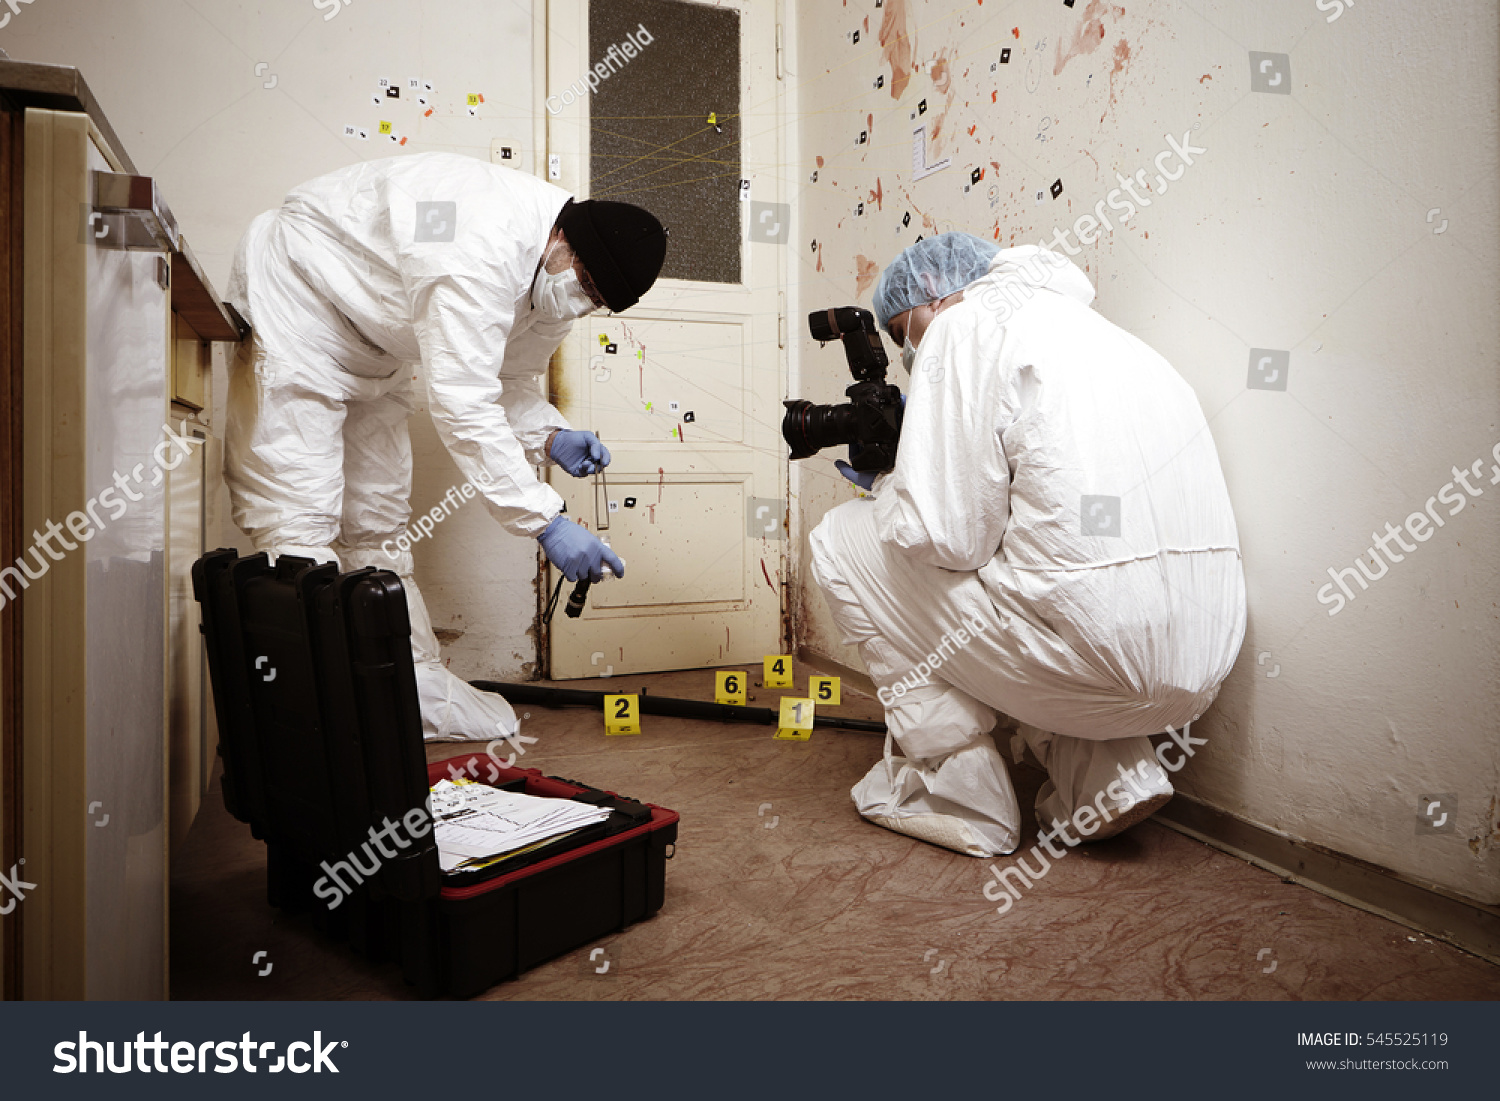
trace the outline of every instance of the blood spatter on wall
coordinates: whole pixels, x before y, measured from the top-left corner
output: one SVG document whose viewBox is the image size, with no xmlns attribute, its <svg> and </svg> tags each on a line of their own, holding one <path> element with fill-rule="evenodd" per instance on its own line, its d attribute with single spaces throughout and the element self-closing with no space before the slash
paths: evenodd
<svg viewBox="0 0 1500 1101">
<path fill-rule="evenodd" d="M 900 100 L 910 81 L 913 70 L 912 59 L 912 42 L 907 30 L 907 11 L 906 0 L 888 0 L 885 6 L 879 36 L 883 59 L 891 64 L 892 72 L 890 87 L 892 99 Z"/>
<path fill-rule="evenodd" d="M 1067 40 L 1058 39 L 1053 75 L 1059 75 L 1070 61 L 1076 57 L 1091 54 L 1097 50 L 1104 40 L 1106 33 L 1103 24 L 1105 5 L 1102 0 L 1091 0 L 1083 13 L 1079 24 Z"/>
<path fill-rule="evenodd" d="M 878 262 L 861 254 L 855 256 L 856 270 L 856 289 L 857 297 L 862 297 L 877 281 L 881 268 Z"/>
</svg>

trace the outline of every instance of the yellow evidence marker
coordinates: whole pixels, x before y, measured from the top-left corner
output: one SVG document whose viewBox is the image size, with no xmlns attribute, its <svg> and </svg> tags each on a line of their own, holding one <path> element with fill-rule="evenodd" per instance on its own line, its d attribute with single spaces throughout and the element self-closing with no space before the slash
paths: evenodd
<svg viewBox="0 0 1500 1101">
<path fill-rule="evenodd" d="M 780 702 L 779 728 L 774 738 L 784 740 L 809 740 L 812 732 L 814 713 L 814 704 L 812 700 L 783 697 Z"/>
<path fill-rule="evenodd" d="M 768 688 L 794 688 L 793 671 L 793 661 L 791 655 L 769 655 L 764 658 L 764 666 L 763 685 Z"/>
<path fill-rule="evenodd" d="M 738 670 L 716 672 L 715 699 L 717 703 L 745 706 L 747 697 L 747 684 L 748 678 L 744 671 Z"/>
<path fill-rule="evenodd" d="M 632 735 L 641 733 L 638 696 L 630 693 L 630 695 L 605 695 L 605 723 L 607 735 Z"/>
<path fill-rule="evenodd" d="M 809 680 L 808 690 L 810 695 L 817 705 L 838 706 L 841 702 L 840 677 L 812 676 Z"/>
</svg>

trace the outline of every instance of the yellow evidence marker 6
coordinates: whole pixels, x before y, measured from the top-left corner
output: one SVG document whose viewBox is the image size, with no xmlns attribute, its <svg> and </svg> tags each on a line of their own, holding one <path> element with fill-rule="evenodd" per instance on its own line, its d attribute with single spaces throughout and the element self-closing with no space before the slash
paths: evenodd
<svg viewBox="0 0 1500 1101">
<path fill-rule="evenodd" d="M 639 713 L 638 695 L 605 695 L 605 723 L 607 735 L 632 735 L 641 733 Z"/>
<path fill-rule="evenodd" d="M 793 675 L 793 661 L 791 655 L 769 655 L 764 658 L 764 666 L 763 685 L 768 688 L 790 688 L 794 686 Z"/>
<path fill-rule="evenodd" d="M 779 728 L 774 738 L 784 740 L 809 740 L 812 731 L 814 714 L 814 704 L 812 700 L 783 697 L 780 702 Z"/>
<path fill-rule="evenodd" d="M 815 703 L 819 705 L 838 706 L 841 702 L 840 678 L 828 676 L 811 676 L 809 680 L 808 690 Z"/>
<path fill-rule="evenodd" d="M 717 703 L 746 706 L 748 676 L 744 671 L 738 670 L 716 672 L 715 699 Z"/>
</svg>

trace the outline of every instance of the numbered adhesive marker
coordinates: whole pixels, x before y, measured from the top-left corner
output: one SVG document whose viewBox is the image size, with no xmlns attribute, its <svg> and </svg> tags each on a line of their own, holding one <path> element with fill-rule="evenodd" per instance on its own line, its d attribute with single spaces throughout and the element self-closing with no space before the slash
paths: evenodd
<svg viewBox="0 0 1500 1101">
<path fill-rule="evenodd" d="M 790 688 L 794 686 L 793 675 L 793 661 L 791 655 L 767 655 L 764 659 L 764 670 L 763 683 L 766 688 Z"/>
<path fill-rule="evenodd" d="M 607 735 L 632 735 L 641 733 L 638 696 L 630 693 L 630 695 L 605 695 L 605 722 Z"/>
<path fill-rule="evenodd" d="M 814 704 L 812 700 L 785 697 L 780 700 L 779 728 L 774 738 L 785 740 L 809 740 L 812 731 L 814 714 Z"/>
<path fill-rule="evenodd" d="M 744 706 L 746 702 L 747 684 L 748 678 L 744 671 L 737 670 L 715 672 L 715 699 L 717 703 Z"/>
<path fill-rule="evenodd" d="M 841 702 L 840 678 L 828 676 L 814 676 L 809 678 L 809 693 L 816 705 L 831 706 L 838 706 Z"/>
</svg>

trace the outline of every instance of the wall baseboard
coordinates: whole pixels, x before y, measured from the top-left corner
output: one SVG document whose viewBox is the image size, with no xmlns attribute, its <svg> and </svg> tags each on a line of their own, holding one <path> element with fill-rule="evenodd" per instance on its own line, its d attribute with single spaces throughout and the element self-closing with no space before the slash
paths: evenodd
<svg viewBox="0 0 1500 1101">
<path fill-rule="evenodd" d="M 1309 889 L 1454 945 L 1491 962 L 1500 964 L 1500 907 L 1484 904 L 1348 855 L 1275 832 L 1180 793 L 1152 819 L 1159 824 Z M 877 690 L 868 675 L 820 653 L 799 646 L 798 660 L 824 673 L 841 676 L 846 684 L 874 697 Z"/>
<path fill-rule="evenodd" d="M 1487 905 L 1345 854 L 1275 832 L 1179 793 L 1153 819 L 1162 825 L 1327 896 L 1447 942 L 1491 962 L 1500 964 L 1500 907 Z"/>
</svg>

